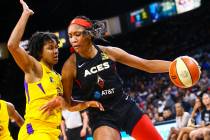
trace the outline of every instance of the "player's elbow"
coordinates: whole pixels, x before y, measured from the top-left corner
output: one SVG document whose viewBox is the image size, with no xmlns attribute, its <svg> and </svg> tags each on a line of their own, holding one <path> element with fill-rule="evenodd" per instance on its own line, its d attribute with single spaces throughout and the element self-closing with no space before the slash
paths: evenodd
<svg viewBox="0 0 210 140">
<path fill-rule="evenodd" d="M 8 41 L 7 46 L 7 47 L 10 52 L 14 51 L 17 45 L 13 43 L 10 41 Z"/>
</svg>

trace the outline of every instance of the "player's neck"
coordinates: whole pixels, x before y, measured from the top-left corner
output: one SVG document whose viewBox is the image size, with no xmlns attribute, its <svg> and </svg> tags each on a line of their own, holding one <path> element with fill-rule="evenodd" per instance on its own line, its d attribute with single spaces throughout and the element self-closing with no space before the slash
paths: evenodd
<svg viewBox="0 0 210 140">
<path fill-rule="evenodd" d="M 48 69 L 53 70 L 53 65 L 52 65 L 41 60 L 40 62 L 45 65 Z"/>
<path fill-rule="evenodd" d="M 81 56 L 88 59 L 94 58 L 97 53 L 97 49 L 95 48 L 93 44 L 92 44 L 88 47 L 86 48 L 88 49 L 86 49 L 80 53 Z"/>
</svg>

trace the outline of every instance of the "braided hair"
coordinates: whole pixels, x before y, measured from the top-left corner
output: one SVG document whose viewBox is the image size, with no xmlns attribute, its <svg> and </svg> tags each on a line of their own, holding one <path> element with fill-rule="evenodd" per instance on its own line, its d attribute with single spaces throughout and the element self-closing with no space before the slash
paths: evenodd
<svg viewBox="0 0 210 140">
<path fill-rule="evenodd" d="M 92 26 L 90 27 L 85 27 L 85 29 L 84 33 L 89 35 L 94 39 L 100 39 L 105 41 L 104 36 L 107 31 L 106 27 L 104 22 L 97 20 L 91 20 L 85 16 L 78 16 L 73 19 L 83 19 L 90 23 L 91 23 Z"/>
</svg>

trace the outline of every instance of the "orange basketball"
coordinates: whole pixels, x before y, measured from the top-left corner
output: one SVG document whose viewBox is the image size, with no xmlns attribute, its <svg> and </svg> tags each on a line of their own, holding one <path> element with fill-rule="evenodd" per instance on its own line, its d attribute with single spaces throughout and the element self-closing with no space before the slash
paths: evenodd
<svg viewBox="0 0 210 140">
<path fill-rule="evenodd" d="M 183 88 L 187 88 L 191 87 L 197 83 L 200 77 L 201 72 L 200 70 L 200 66 L 199 66 L 197 61 L 191 57 L 187 56 L 182 56 L 177 58 L 170 64 L 169 71 L 169 75 L 172 82 L 178 87 Z"/>
</svg>

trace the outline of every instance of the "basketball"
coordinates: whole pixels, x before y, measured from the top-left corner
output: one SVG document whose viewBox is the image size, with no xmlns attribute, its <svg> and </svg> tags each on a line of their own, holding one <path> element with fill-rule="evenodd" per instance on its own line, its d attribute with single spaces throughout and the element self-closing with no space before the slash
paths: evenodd
<svg viewBox="0 0 210 140">
<path fill-rule="evenodd" d="M 191 57 L 187 56 L 182 56 L 177 58 L 170 64 L 169 71 L 169 75 L 172 82 L 174 84 L 178 87 L 183 88 L 187 88 L 191 87 L 197 83 L 200 77 L 201 71 L 200 72 L 200 67 L 197 62 L 196 60 Z"/>
</svg>

